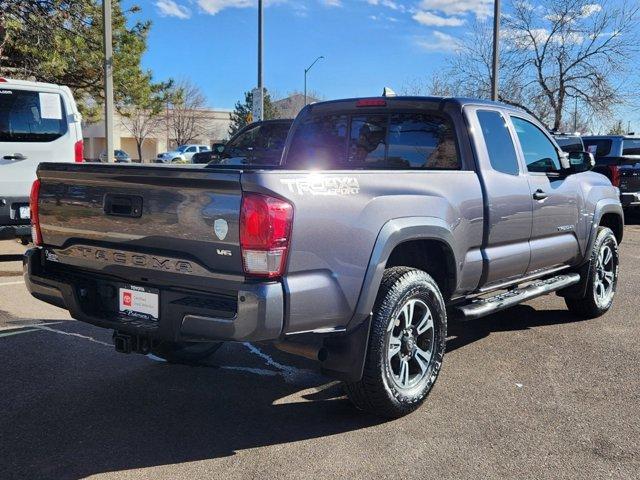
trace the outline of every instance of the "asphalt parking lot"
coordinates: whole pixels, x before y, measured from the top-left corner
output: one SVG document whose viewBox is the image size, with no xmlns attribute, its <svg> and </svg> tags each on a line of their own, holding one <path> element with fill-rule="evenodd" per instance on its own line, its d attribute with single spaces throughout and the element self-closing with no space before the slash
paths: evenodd
<svg viewBox="0 0 640 480">
<path fill-rule="evenodd" d="M 579 321 L 568 313 L 558 296 L 545 297 L 465 326 L 451 325 L 448 351 L 440 378 L 425 406 L 412 415 L 395 421 L 385 421 L 357 412 L 343 396 L 338 385 L 315 372 L 312 364 L 261 345 L 225 344 L 206 365 L 194 367 L 170 365 L 145 356 L 117 354 L 111 345 L 111 333 L 73 320 L 64 311 L 32 299 L 23 285 L 20 262 L 0 262 L 0 479 L 155 478 L 424 478 L 555 478 L 640 478 L 640 225 L 630 225 L 621 249 L 621 277 L 613 310 L 599 320 Z M 0 242 L 0 255 L 20 254 L 24 248 L 13 242 Z"/>
</svg>

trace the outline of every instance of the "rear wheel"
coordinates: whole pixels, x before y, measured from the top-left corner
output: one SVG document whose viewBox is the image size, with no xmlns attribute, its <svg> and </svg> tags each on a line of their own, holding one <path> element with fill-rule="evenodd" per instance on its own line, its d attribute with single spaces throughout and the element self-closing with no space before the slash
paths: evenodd
<svg viewBox="0 0 640 480">
<path fill-rule="evenodd" d="M 212 355 L 222 346 L 223 342 L 163 342 L 151 349 L 151 353 L 171 363 L 184 364 L 196 364 L 207 359 Z"/>
<path fill-rule="evenodd" d="M 599 227 L 591 255 L 590 267 L 587 273 L 588 276 L 585 295 L 580 298 L 565 298 L 565 302 L 569 310 L 573 313 L 587 319 L 601 316 L 611 308 L 617 287 L 619 258 L 617 241 L 612 231 L 606 227 Z"/>
<path fill-rule="evenodd" d="M 374 309 L 363 375 L 361 381 L 345 384 L 346 392 L 353 403 L 359 408 L 380 416 L 395 418 L 412 412 L 424 401 L 438 377 L 444 355 L 445 347 L 447 318 L 443 298 L 435 281 L 426 272 L 406 267 L 393 267 L 385 271 Z"/>
</svg>

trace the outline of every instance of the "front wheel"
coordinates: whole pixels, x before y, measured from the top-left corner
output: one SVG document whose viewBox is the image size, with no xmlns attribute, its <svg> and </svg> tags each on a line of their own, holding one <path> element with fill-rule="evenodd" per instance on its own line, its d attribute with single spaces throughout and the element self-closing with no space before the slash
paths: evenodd
<svg viewBox="0 0 640 480">
<path fill-rule="evenodd" d="M 361 381 L 344 384 L 349 399 L 359 408 L 374 414 L 390 418 L 396 418 L 412 412 L 424 401 L 438 377 L 445 350 L 447 319 L 444 301 L 436 282 L 426 272 L 406 267 L 393 267 L 385 271 L 374 309 L 363 375 Z"/>
<path fill-rule="evenodd" d="M 580 298 L 565 298 L 565 303 L 571 312 L 586 319 L 595 318 L 601 316 L 611 308 L 617 287 L 619 258 L 617 241 L 612 231 L 606 227 L 599 227 L 592 251 L 589 268 L 586 274 L 588 274 L 585 295 Z"/>
<path fill-rule="evenodd" d="M 151 353 L 156 356 L 165 360 L 170 363 L 184 364 L 193 365 L 205 360 L 216 352 L 222 346 L 223 342 L 163 342 L 151 349 Z"/>
</svg>

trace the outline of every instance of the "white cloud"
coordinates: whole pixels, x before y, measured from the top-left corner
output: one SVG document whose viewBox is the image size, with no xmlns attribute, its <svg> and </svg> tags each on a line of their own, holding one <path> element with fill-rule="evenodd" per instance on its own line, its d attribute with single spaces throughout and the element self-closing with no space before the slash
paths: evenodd
<svg viewBox="0 0 640 480">
<path fill-rule="evenodd" d="M 399 4 L 392 0 L 366 0 L 366 2 L 370 5 L 378 6 L 379 5 L 389 8 L 393 10 L 397 10 L 404 11 L 404 6 Z"/>
<path fill-rule="evenodd" d="M 191 11 L 186 7 L 178 4 L 173 0 L 157 0 L 155 4 L 161 16 L 169 16 L 176 17 L 182 19 L 188 19 L 191 15 Z"/>
<path fill-rule="evenodd" d="M 343 5 L 342 4 L 341 0 L 321 0 L 324 5 L 330 7 L 340 7 Z"/>
<path fill-rule="evenodd" d="M 434 31 L 430 37 L 420 37 L 415 40 L 415 44 L 424 51 L 442 53 L 451 53 L 456 51 L 460 48 L 460 44 L 459 40 L 451 35 L 438 31 Z"/>
<path fill-rule="evenodd" d="M 581 15 L 584 17 L 588 17 L 592 15 L 601 11 L 603 7 L 599 4 L 587 4 L 582 7 Z"/>
<path fill-rule="evenodd" d="M 245 8 L 254 6 L 257 2 L 253 0 L 197 0 L 198 6 L 205 12 L 209 14 L 214 15 L 218 13 L 222 10 L 226 8 Z"/>
<path fill-rule="evenodd" d="M 494 0 L 421 0 L 420 5 L 420 9 L 424 11 L 437 11 L 449 15 L 462 15 L 473 14 L 480 19 L 484 19 L 492 16 Z"/>
<path fill-rule="evenodd" d="M 444 17 L 440 16 L 428 11 L 419 11 L 413 15 L 413 19 L 419 23 L 423 25 L 429 26 L 444 27 L 446 26 L 451 27 L 455 27 L 462 26 L 465 22 L 464 18 L 456 17 Z"/>
</svg>

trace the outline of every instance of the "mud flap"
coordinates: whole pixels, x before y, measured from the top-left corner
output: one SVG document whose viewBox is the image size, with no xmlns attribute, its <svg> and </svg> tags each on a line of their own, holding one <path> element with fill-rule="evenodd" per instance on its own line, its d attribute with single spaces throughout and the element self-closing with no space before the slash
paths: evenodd
<svg viewBox="0 0 640 480">
<path fill-rule="evenodd" d="M 561 297 L 568 298 L 573 298 L 575 299 L 584 298 L 586 294 L 587 284 L 590 269 L 591 265 L 591 259 L 574 271 L 580 275 L 580 281 L 573 285 L 564 289 L 557 291 L 556 294 Z"/>
<path fill-rule="evenodd" d="M 371 322 L 371 316 L 368 316 L 366 319 L 348 333 L 338 336 L 328 337 L 323 340 L 323 346 L 326 350 L 327 354 L 326 360 L 321 363 L 321 370 L 323 374 L 342 381 L 353 382 L 359 381 L 362 377 L 368 345 L 369 334 Z"/>
</svg>

